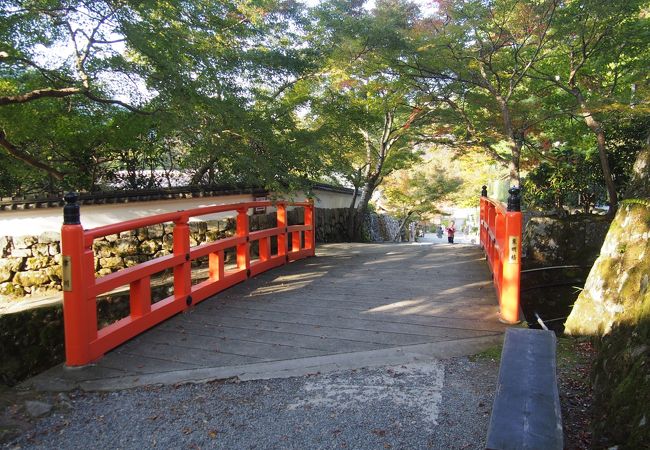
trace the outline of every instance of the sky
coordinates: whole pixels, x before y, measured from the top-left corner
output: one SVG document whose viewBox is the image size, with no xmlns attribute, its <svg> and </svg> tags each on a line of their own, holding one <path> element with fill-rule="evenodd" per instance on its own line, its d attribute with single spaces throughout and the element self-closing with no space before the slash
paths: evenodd
<svg viewBox="0 0 650 450">
<path fill-rule="evenodd" d="M 113 97 L 126 103 L 139 104 L 151 98 L 155 93 L 146 88 L 143 80 L 136 77 L 128 77 L 115 72 L 99 74 L 99 80 L 108 88 L 114 87 Z M 44 67 L 53 69 L 60 65 L 62 61 L 72 57 L 74 51 L 70 42 L 64 42 L 50 47 L 40 46 L 35 47 L 35 60 Z M 419 6 L 423 16 L 427 16 L 436 10 L 437 0 L 410 0 Z M 118 42 L 107 47 L 106 52 L 123 53 L 125 48 L 124 43 Z M 309 7 L 319 5 L 323 0 L 298 0 Z M 74 23 L 80 29 L 92 27 L 95 23 L 85 24 L 82 19 Z M 120 36 L 112 34 L 110 30 L 104 30 L 106 40 L 118 39 Z M 365 8 L 370 11 L 375 7 L 376 0 L 366 0 Z M 81 37 L 77 45 L 82 46 L 86 44 Z M 86 29 L 86 34 L 90 34 L 92 30 Z"/>
<path fill-rule="evenodd" d="M 435 4 L 438 3 L 434 0 L 411 0 L 419 6 L 421 11 L 425 17 L 436 9 Z M 303 3 L 311 7 L 318 5 L 322 0 L 299 0 Z M 366 0 L 366 9 L 370 10 L 374 8 L 375 4 L 375 0 Z"/>
</svg>

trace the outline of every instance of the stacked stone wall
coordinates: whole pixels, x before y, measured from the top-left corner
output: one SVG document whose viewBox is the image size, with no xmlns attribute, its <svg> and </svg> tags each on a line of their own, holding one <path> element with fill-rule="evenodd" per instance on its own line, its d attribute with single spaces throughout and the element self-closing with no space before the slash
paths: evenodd
<svg viewBox="0 0 650 450">
<path fill-rule="evenodd" d="M 572 264 L 590 266 L 596 259 L 598 255 L 611 221 L 608 217 L 582 214 L 563 217 L 551 216 L 545 216 L 529 217 L 525 224 L 522 246 L 524 269 L 565 264 Z"/>
<path fill-rule="evenodd" d="M 0 237 L 0 295 L 15 296 L 21 296 L 45 290 L 56 289 L 56 285 L 60 286 L 61 269 L 60 262 L 60 235 L 56 233 L 45 233 L 38 236 Z"/>
<path fill-rule="evenodd" d="M 0 237 L 0 296 L 18 297 L 50 294 L 61 290 L 61 250 L 59 233 L 46 233 L 36 236 Z M 107 236 L 96 240 L 93 246 L 95 254 L 95 272 L 98 277 L 171 253 L 173 249 L 173 223 L 164 223 Z M 316 209 L 316 242 L 341 242 L 347 240 L 347 227 L 349 211 L 346 207 L 338 209 Z M 234 235 L 236 226 L 234 218 L 215 221 L 190 221 L 190 245 L 195 246 Z M 255 231 L 276 226 L 276 213 L 251 215 L 249 219 L 250 230 Z M 304 223 L 304 208 L 297 208 L 287 212 L 290 225 Z M 227 261 L 234 256 L 227 253 Z M 253 246 L 254 253 L 257 247 Z"/>
<path fill-rule="evenodd" d="M 333 209 L 316 209 L 316 241 L 322 243 L 344 242 L 349 240 L 348 233 L 348 229 L 351 212 L 349 208 L 337 208 Z M 352 214 L 356 214 L 356 210 L 352 210 Z"/>
</svg>

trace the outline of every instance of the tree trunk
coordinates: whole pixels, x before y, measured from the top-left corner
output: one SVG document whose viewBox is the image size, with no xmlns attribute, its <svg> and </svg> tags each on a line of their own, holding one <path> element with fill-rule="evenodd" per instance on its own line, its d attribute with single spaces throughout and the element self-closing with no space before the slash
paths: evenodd
<svg viewBox="0 0 650 450">
<path fill-rule="evenodd" d="M 522 141 L 518 139 L 512 124 L 512 120 L 507 102 L 501 96 L 497 96 L 497 100 L 500 106 L 504 128 L 504 130 L 511 155 L 510 160 L 508 165 L 510 182 L 511 186 L 520 186 L 520 164 Z"/>
<path fill-rule="evenodd" d="M 413 213 L 413 211 L 409 211 L 405 217 L 402 221 L 395 236 L 394 236 L 392 240 L 396 242 L 398 238 L 401 234 L 401 232 L 408 220 L 411 216 Z"/>
<path fill-rule="evenodd" d="M 203 178 L 213 167 L 219 156 L 216 152 L 208 159 L 209 160 L 205 163 L 195 172 L 190 181 L 190 185 L 200 185 Z"/>
<path fill-rule="evenodd" d="M 508 146 L 511 152 L 511 158 L 508 165 L 509 173 L 510 185 L 520 187 L 520 167 L 521 151 L 522 145 L 521 140 L 517 139 L 514 137 L 509 137 L 508 142 Z"/>
<path fill-rule="evenodd" d="M 356 183 L 354 186 L 354 192 L 348 211 L 347 235 L 347 239 L 350 243 L 354 237 L 354 232 L 356 224 L 356 208 L 355 210 L 356 203 L 356 199 L 359 192 L 359 188 Z"/>
<path fill-rule="evenodd" d="M 20 149 L 6 139 L 6 135 L 4 131 L 0 129 L 0 146 L 4 147 L 7 152 L 16 159 L 25 163 L 33 167 L 44 171 L 55 179 L 59 181 L 63 180 L 65 174 L 50 166 Z"/>
<path fill-rule="evenodd" d="M 608 215 L 615 214 L 618 204 L 618 197 L 613 180 L 609 163 L 605 144 L 606 140 L 602 124 L 595 119 L 592 112 L 588 107 L 580 90 L 574 87 L 573 92 L 580 105 L 581 111 L 581 115 L 589 129 L 596 135 L 599 157 L 604 180 L 607 190 L 610 207 Z"/>
<path fill-rule="evenodd" d="M 373 193 L 376 188 L 376 185 L 374 177 L 372 177 L 367 180 L 362 189 L 362 194 L 359 202 L 356 208 L 356 214 L 354 214 L 354 224 L 352 236 L 354 241 L 363 241 L 363 225 L 365 217 L 367 213 L 369 203 Z"/>
<path fill-rule="evenodd" d="M 384 164 L 393 145 L 398 138 L 393 136 L 394 128 L 393 130 L 394 110 L 385 111 L 383 130 L 379 145 L 377 158 L 373 156 L 373 148 L 369 133 L 364 129 L 360 130 L 365 139 L 366 151 L 366 171 L 364 184 L 361 198 L 356 211 L 353 237 L 355 241 L 363 241 L 363 225 L 368 205 L 377 186 L 383 181 L 383 176 L 387 175 L 382 173 Z"/>
</svg>

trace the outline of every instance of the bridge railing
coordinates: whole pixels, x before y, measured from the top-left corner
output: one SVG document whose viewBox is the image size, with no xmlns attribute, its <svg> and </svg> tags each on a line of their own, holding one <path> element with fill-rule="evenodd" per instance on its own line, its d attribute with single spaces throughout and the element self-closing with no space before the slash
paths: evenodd
<svg viewBox="0 0 650 450">
<path fill-rule="evenodd" d="M 499 302 L 500 312 L 500 320 L 507 323 L 519 323 L 520 305 L 520 285 L 522 230 L 522 214 L 520 210 L 519 188 L 510 188 L 507 208 L 500 202 L 487 197 L 487 189 L 484 185 L 480 202 L 480 242 L 493 275 L 493 279 Z"/>
<path fill-rule="evenodd" d="M 61 233 L 64 303 L 64 318 L 66 361 L 67 366 L 85 365 L 102 357 L 105 353 L 160 322 L 225 289 L 258 274 L 291 261 L 315 255 L 314 207 L 312 202 L 277 202 L 261 201 L 211 206 L 157 215 L 84 230 L 80 222 L 80 210 L 75 193 L 65 196 L 64 221 Z M 96 279 L 93 245 L 95 239 L 127 231 L 169 222 L 173 223 L 173 252 Z M 236 232 L 234 236 L 191 247 L 189 218 L 224 212 L 236 212 Z M 97 322 L 97 297 L 125 285 L 129 286 L 130 315 L 98 330 Z M 277 222 L 276 227 L 253 232 L 249 231 L 248 209 L 268 206 L 276 206 Z M 168 269 L 173 269 L 173 295 L 151 304 L 151 276 Z M 208 257 L 208 279 L 193 285 L 191 275 L 192 261 Z M 287 206 L 304 207 L 304 225 L 287 226 Z M 236 267 L 226 270 L 224 252 L 232 248 L 236 248 Z M 250 246 L 253 241 L 258 241 L 259 258 L 251 262 Z M 277 251 L 272 254 L 271 239 L 277 237 Z"/>
</svg>

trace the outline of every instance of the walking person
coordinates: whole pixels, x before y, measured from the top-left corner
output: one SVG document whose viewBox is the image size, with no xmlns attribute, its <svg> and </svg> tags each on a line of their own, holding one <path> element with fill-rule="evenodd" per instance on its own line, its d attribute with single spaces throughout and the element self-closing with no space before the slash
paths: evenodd
<svg viewBox="0 0 650 450">
<path fill-rule="evenodd" d="M 456 229 L 455 228 L 455 223 L 453 220 L 448 227 L 446 229 L 448 237 L 448 243 L 454 244 L 454 237 Z"/>
</svg>

